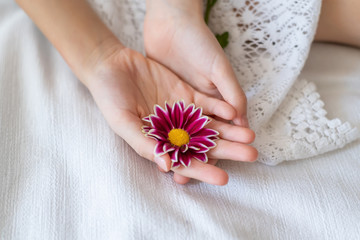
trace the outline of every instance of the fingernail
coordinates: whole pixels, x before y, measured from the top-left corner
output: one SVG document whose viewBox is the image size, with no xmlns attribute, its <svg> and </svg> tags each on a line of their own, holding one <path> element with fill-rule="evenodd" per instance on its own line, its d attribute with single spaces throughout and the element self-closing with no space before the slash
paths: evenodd
<svg viewBox="0 0 360 240">
<path fill-rule="evenodd" d="M 156 157 L 155 160 L 155 161 L 158 165 L 159 166 L 165 171 L 168 172 L 169 170 L 166 163 L 165 159 L 164 159 L 160 157 Z"/>
</svg>

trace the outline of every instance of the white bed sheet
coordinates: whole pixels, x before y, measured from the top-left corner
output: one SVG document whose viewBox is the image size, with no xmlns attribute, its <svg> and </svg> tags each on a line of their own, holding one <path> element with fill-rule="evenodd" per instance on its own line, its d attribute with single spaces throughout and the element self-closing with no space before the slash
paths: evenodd
<svg viewBox="0 0 360 240">
<path fill-rule="evenodd" d="M 272 168 L 258 163 L 253 164 L 222 161 L 219 165 L 229 173 L 230 179 L 228 186 L 218 187 L 196 182 L 181 186 L 174 183 L 171 174 L 160 173 L 155 165 L 138 157 L 125 143 L 110 130 L 88 92 L 76 79 L 60 56 L 26 16 L 15 4 L 7 1 L 0 3 L 0 239 L 206 239 L 360 239 L 360 142 L 355 142 L 342 149 L 310 159 L 285 163 Z M 316 83 L 331 117 L 340 117 L 360 128 L 360 50 L 336 45 L 315 44 L 301 76 Z"/>
</svg>

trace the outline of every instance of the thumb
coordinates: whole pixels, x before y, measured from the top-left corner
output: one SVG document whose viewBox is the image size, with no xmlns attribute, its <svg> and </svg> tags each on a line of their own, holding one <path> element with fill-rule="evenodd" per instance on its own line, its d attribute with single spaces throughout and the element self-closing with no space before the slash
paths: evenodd
<svg viewBox="0 0 360 240">
<path fill-rule="evenodd" d="M 236 109 L 237 113 L 235 118 L 231 120 L 233 120 L 234 124 L 244 127 L 249 127 L 247 116 L 247 101 L 246 96 L 237 79 L 230 63 L 226 57 L 224 53 L 216 59 L 212 68 L 211 80 L 216 86 L 225 101 L 232 105 Z"/>
<path fill-rule="evenodd" d="M 169 154 L 165 154 L 160 156 L 155 156 L 154 151 L 157 144 L 156 140 L 147 137 L 143 134 L 141 129 L 144 124 L 140 118 L 132 113 L 126 112 L 120 117 L 122 118 L 121 122 L 113 124 L 113 130 L 127 142 L 140 156 L 154 162 L 161 168 L 166 172 L 170 171 L 171 166 L 171 162 Z"/>
</svg>

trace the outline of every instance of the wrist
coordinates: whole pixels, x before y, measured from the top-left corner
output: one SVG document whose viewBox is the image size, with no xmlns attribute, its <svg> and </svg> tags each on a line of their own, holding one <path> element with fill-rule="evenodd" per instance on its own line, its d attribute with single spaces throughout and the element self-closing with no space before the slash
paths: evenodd
<svg viewBox="0 0 360 240">
<path fill-rule="evenodd" d="M 96 77 L 98 73 L 107 68 L 106 64 L 111 57 L 123 49 L 125 49 L 125 47 L 114 35 L 105 39 L 96 46 L 84 60 L 79 68 L 77 75 L 82 83 L 89 88 L 90 83 L 94 80 L 94 76 Z"/>
<path fill-rule="evenodd" d="M 54 0 L 50 1 L 44 0 L 29 1 L 21 0 L 17 0 L 18 4 L 22 7 L 33 20 L 44 34 L 60 53 L 73 71 L 81 81 L 85 84 L 86 75 L 90 70 L 94 66 L 113 51 L 114 48 L 123 47 L 119 41 L 100 19 L 87 2 L 86 0 Z"/>
<path fill-rule="evenodd" d="M 162 16 L 167 17 L 170 15 L 176 17 L 180 15 L 184 15 L 185 14 L 194 17 L 199 17 L 203 18 L 203 0 L 146 0 L 146 10 L 147 14 L 150 13 L 154 13 L 156 17 L 157 16 Z"/>
</svg>

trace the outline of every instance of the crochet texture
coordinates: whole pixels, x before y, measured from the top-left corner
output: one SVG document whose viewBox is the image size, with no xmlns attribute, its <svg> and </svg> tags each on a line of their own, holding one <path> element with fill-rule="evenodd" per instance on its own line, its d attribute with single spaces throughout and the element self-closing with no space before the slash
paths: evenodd
<svg viewBox="0 0 360 240">
<path fill-rule="evenodd" d="M 229 44 L 225 51 L 248 98 L 248 115 L 250 124 L 257 134 L 255 145 L 260 153 L 258 161 L 271 165 L 275 165 L 283 161 L 300 159 L 309 157 L 340 148 L 359 137 L 359 131 L 347 122 L 343 122 L 338 119 L 328 119 L 322 102 L 314 84 L 303 79 L 297 79 L 307 57 L 314 36 L 321 7 L 321 1 L 313 0 L 282 1 L 272 0 L 219 0 L 210 14 L 209 26 L 214 33 L 221 33 L 225 30 L 230 33 Z M 146 9 L 144 0 L 116 0 L 111 1 L 91 0 L 91 4 L 106 24 L 120 39 L 127 46 L 144 53 L 142 36 L 143 22 Z"/>
</svg>

